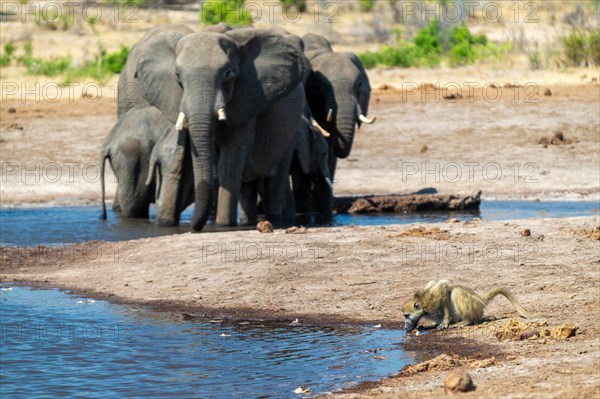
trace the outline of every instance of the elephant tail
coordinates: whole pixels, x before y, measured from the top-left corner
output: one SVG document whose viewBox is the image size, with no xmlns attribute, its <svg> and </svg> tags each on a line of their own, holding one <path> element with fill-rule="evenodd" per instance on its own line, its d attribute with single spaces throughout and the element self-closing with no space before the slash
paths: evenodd
<svg viewBox="0 0 600 399">
<path fill-rule="evenodd" d="M 102 208 L 100 217 L 103 221 L 107 219 L 106 207 L 105 198 L 105 165 L 106 159 L 110 160 L 110 156 L 106 147 L 103 147 L 100 156 L 100 173 L 101 195 L 101 204 Z"/>
<path fill-rule="evenodd" d="M 160 166 L 158 157 L 156 151 L 152 151 L 151 156 L 149 162 L 149 166 L 148 175 L 145 183 L 148 188 L 150 187 L 156 177 L 157 181 L 156 188 L 156 193 L 152 193 L 156 196 L 158 195 L 160 182 L 160 173 L 157 173 L 157 168 L 161 167 Z"/>
</svg>

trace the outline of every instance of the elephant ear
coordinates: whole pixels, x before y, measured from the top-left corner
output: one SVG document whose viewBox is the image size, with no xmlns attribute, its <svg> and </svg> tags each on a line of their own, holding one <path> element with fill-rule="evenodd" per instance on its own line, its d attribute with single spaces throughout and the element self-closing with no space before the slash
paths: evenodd
<svg viewBox="0 0 600 399">
<path fill-rule="evenodd" d="M 311 127 L 307 119 L 303 117 L 301 122 L 298 127 L 296 147 L 296 154 L 303 173 L 306 175 L 310 174 L 311 170 L 311 163 L 313 155 L 313 150 L 311 140 Z"/>
<path fill-rule="evenodd" d="M 310 70 L 310 65 L 299 46 L 298 41 L 293 41 L 291 35 L 285 35 L 268 30 L 249 28 L 228 31 L 226 35 L 233 39 L 237 44 L 239 49 L 239 75 L 236 80 L 231 98 L 227 104 L 227 124 L 234 126 L 241 125 L 266 110 L 269 105 L 280 100 L 291 93 L 296 87 L 304 81 Z"/>
<path fill-rule="evenodd" d="M 352 62 L 357 68 L 359 70 L 361 75 L 362 85 L 357 91 L 357 100 L 365 116 L 368 115 L 369 104 L 371 88 L 368 76 L 365 69 L 357 55 L 351 52 L 347 52 L 348 56 Z M 361 125 L 362 124 L 359 120 L 358 124 Z"/>
<path fill-rule="evenodd" d="M 137 63 L 136 76 L 140 93 L 147 102 L 159 108 L 170 122 L 175 123 L 180 110 L 179 109 L 183 91 L 176 79 L 175 60 L 176 56 L 175 51 L 178 41 L 187 34 L 183 32 L 160 32 L 139 45 L 140 56 Z"/>
<path fill-rule="evenodd" d="M 333 52 L 331 45 L 327 38 L 323 36 L 312 33 L 306 33 L 302 38 L 304 44 L 304 48 L 305 54 L 309 60 L 311 60 L 320 55 L 324 53 L 328 53 Z"/>
</svg>

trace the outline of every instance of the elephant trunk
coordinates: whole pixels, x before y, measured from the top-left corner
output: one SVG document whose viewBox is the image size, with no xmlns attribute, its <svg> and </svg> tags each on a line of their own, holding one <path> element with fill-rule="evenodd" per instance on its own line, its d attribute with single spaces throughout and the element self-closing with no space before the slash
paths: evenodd
<svg viewBox="0 0 600 399">
<path fill-rule="evenodd" d="M 339 106 L 336 119 L 336 129 L 339 134 L 337 136 L 335 142 L 335 153 L 338 158 L 344 158 L 348 157 L 352 148 L 356 125 L 357 121 L 356 108 L 354 104 L 343 106 Z"/>
<path fill-rule="evenodd" d="M 214 124 L 214 116 L 211 109 L 202 113 L 190 114 L 188 119 L 193 169 L 195 193 L 195 206 L 192 218 L 192 231 L 200 231 L 204 227 L 210 214 L 213 202 L 213 191 L 212 187 L 213 179 L 213 162 L 214 140 L 213 136 Z"/>
</svg>

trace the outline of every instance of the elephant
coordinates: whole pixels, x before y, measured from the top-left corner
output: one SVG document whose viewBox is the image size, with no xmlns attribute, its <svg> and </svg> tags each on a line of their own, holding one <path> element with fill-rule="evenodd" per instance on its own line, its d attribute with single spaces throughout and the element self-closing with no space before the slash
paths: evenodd
<svg viewBox="0 0 600 399">
<path fill-rule="evenodd" d="M 146 186 L 150 156 L 153 148 L 162 133 L 170 125 L 158 109 L 152 106 L 131 108 L 119 118 L 107 136 L 101 149 L 100 156 L 101 197 L 102 205 L 101 218 L 106 220 L 105 187 L 105 163 L 107 159 L 116 176 L 117 188 L 113 205 L 113 210 L 125 218 L 139 218 L 148 217 L 150 204 L 154 201 L 153 193 L 154 189 L 153 185 Z"/>
<path fill-rule="evenodd" d="M 133 46 L 129 53 L 127 60 L 119 77 L 118 83 L 117 100 L 118 104 L 117 109 L 117 115 L 118 117 L 134 107 L 139 107 L 148 106 L 149 102 L 145 99 L 140 90 L 136 77 L 137 64 L 143 54 L 147 50 L 145 44 L 155 36 L 169 32 L 176 34 L 190 34 L 194 31 L 185 25 L 166 25 L 153 28 L 144 35 L 137 44 Z M 221 23 L 208 27 L 203 31 L 207 32 L 224 33 L 233 29 L 224 23 Z"/>
<path fill-rule="evenodd" d="M 263 29 L 245 28 L 227 31 L 190 33 L 183 29 L 158 28 L 150 32 L 137 44 L 127 60 L 126 69 L 121 76 L 126 84 L 134 81 L 142 99 L 161 110 L 167 119 L 179 130 L 188 129 L 193 176 L 194 208 L 191 227 L 194 232 L 202 230 L 210 214 L 216 190 L 217 206 L 215 220 L 216 225 L 232 226 L 237 224 L 237 208 L 242 187 L 263 178 L 273 179 L 272 187 L 282 187 L 280 180 L 288 178 L 289 169 L 284 173 L 281 164 L 293 145 L 297 125 L 304 109 L 305 99 L 303 83 L 310 70 L 310 64 L 303 52 L 301 41 L 290 35 Z M 281 213 L 282 201 L 270 201 L 273 214 Z M 213 189 L 214 174 L 219 188 Z"/>
<path fill-rule="evenodd" d="M 306 98 L 312 114 L 320 126 L 332 135 L 328 138 L 329 150 L 329 167 L 332 179 L 335 175 L 337 158 L 347 158 L 352 148 L 356 126 L 360 127 L 362 123 L 372 124 L 376 118 L 370 119 L 366 117 L 368 111 L 371 87 L 365 69 L 357 56 L 350 52 L 334 52 L 329 41 L 324 36 L 308 33 L 303 36 L 304 51 L 311 64 L 311 72 L 306 83 Z"/>
<path fill-rule="evenodd" d="M 329 165 L 329 146 L 326 138 L 328 133 L 321 130 L 318 125 L 311 121 L 312 116 L 303 116 L 298 128 L 298 134 L 294 152 L 294 156 L 290 171 L 293 191 L 293 198 L 295 205 L 295 211 L 299 214 L 296 219 L 296 223 L 302 225 L 311 224 L 311 215 L 315 210 L 317 214 L 316 223 L 321 224 L 330 222 L 333 218 L 333 187 Z"/>
<path fill-rule="evenodd" d="M 188 133 L 186 129 L 178 131 L 173 124 L 169 123 L 169 127 L 165 130 L 152 150 L 149 163 L 149 171 L 146 185 L 150 187 L 154 182 L 156 186 L 155 203 L 155 224 L 163 226 L 178 226 L 181 213 L 194 202 L 193 180 L 191 153 Z"/>
</svg>

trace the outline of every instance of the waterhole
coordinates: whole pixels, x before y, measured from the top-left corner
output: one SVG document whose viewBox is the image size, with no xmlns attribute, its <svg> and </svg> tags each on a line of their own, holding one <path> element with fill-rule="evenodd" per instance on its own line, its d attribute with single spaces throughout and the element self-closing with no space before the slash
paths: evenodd
<svg viewBox="0 0 600 399">
<path fill-rule="evenodd" d="M 123 306 L 76 296 L 57 290 L 38 290 L 0 284 L 0 325 L 1 329 L 0 364 L 0 397 L 40 398 L 45 397 L 132 398 L 163 397 L 234 398 L 281 398 L 302 397 L 293 392 L 299 387 L 310 390 L 310 394 L 321 394 L 342 389 L 363 381 L 380 379 L 397 372 L 405 365 L 421 360 L 400 349 L 404 338 L 404 331 L 382 329 L 375 326 L 305 326 L 300 323 L 225 322 L 163 312 L 152 312 L 142 307 Z"/>
</svg>

